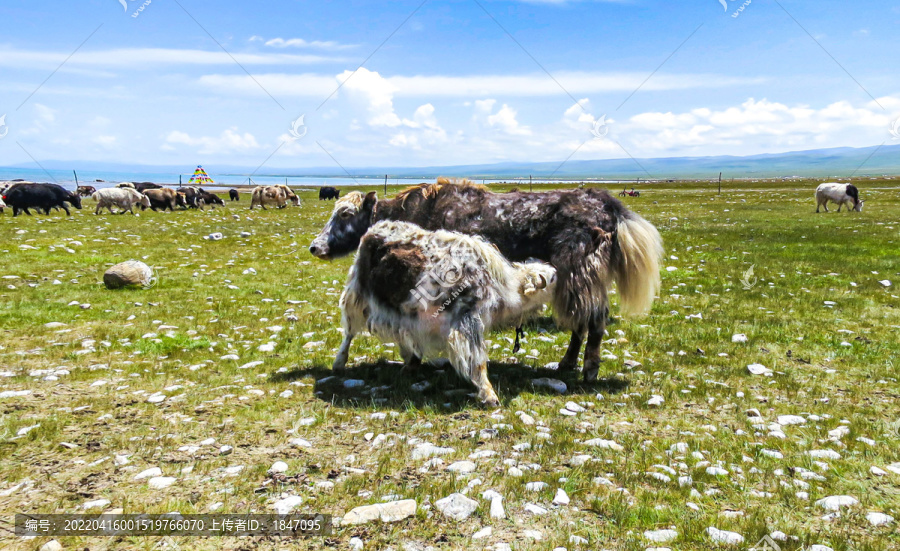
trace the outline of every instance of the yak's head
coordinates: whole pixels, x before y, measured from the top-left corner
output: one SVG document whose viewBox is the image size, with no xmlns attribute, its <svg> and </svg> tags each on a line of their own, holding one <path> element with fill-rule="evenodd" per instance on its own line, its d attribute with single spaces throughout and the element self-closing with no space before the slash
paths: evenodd
<svg viewBox="0 0 900 551">
<path fill-rule="evenodd" d="M 332 215 L 323 229 L 309 247 L 310 252 L 315 256 L 322 259 L 331 259 L 344 256 L 357 250 L 362 237 L 368 230 L 371 224 L 377 200 L 376 191 L 365 194 L 356 191 L 349 193 L 336 202 Z"/>
<path fill-rule="evenodd" d="M 81 198 L 78 194 L 70 193 L 68 198 L 65 200 L 73 206 L 78 209 L 82 209 L 82 203 Z"/>
<path fill-rule="evenodd" d="M 140 204 L 143 210 L 146 210 L 146 208 L 150 208 L 151 206 L 150 200 L 148 196 L 141 194 Z"/>
<path fill-rule="evenodd" d="M 863 208 L 864 201 L 859 200 L 861 201 L 857 201 L 856 205 L 854 206 L 853 210 L 857 212 L 862 212 Z"/>
<path fill-rule="evenodd" d="M 524 273 L 521 282 L 520 293 L 524 311 L 536 309 L 549 302 L 554 294 L 557 282 L 557 271 L 553 266 L 547 263 L 535 260 L 531 260 L 514 264 Z"/>
</svg>

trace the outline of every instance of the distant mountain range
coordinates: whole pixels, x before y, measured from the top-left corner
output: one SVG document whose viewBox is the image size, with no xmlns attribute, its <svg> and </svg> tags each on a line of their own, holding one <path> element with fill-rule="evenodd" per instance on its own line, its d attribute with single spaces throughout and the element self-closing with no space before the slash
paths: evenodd
<svg viewBox="0 0 900 551">
<path fill-rule="evenodd" d="M 900 174 L 900 144 L 859 148 L 845 147 L 759 155 L 595 160 L 570 161 L 560 166 L 560 162 L 511 162 L 490 164 L 423 167 L 360 167 L 347 169 L 354 178 L 372 177 L 413 178 L 432 179 L 437 176 L 464 176 L 474 179 L 509 179 L 533 177 L 537 179 L 662 179 L 715 178 L 721 171 L 724 178 L 763 178 L 797 176 L 821 177 L 876 176 L 887 174 Z M 184 173 L 193 168 L 184 165 L 168 166 L 135 165 L 82 161 L 44 161 L 41 165 L 50 170 L 82 170 L 129 173 Z M 339 167 L 314 167 L 293 169 L 275 168 L 258 170 L 257 176 L 304 177 L 346 177 L 347 173 Z M 246 175 L 253 171 L 247 167 L 220 165 L 208 165 L 217 174 Z M 8 168 L 36 169 L 35 162 Z"/>
</svg>

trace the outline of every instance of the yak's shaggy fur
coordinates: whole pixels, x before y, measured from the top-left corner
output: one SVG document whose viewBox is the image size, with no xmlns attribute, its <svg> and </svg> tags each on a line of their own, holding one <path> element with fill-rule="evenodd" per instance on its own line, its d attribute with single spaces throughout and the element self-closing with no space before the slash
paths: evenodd
<svg viewBox="0 0 900 551">
<path fill-rule="evenodd" d="M 831 201 L 838 204 L 838 213 L 844 204 L 848 204 L 848 211 L 851 210 L 858 212 L 862 211 L 864 201 L 859 200 L 859 193 L 857 188 L 853 184 L 835 183 L 823 183 L 818 186 L 815 193 L 817 208 L 816 212 L 818 213 L 820 207 L 824 207 L 825 211 L 829 213 L 826 202 Z"/>
<path fill-rule="evenodd" d="M 367 330 L 387 341 L 396 342 L 406 363 L 416 363 L 425 356 L 447 356 L 457 373 L 478 387 L 480 400 L 491 407 L 500 404 L 486 373 L 487 355 L 483 332 L 492 327 L 505 324 L 519 324 L 551 299 L 555 286 L 556 270 L 544 262 L 511 263 L 492 245 L 479 238 L 442 230 L 431 232 L 406 222 L 379 222 L 369 229 L 362 241 L 341 299 L 342 320 L 344 338 L 334 363 L 335 369 L 345 367 L 351 340 L 361 331 Z"/>
<path fill-rule="evenodd" d="M 481 236 L 495 245 L 511 262 L 533 258 L 548 262 L 557 268 L 559 281 L 553 300 L 554 313 L 559 324 L 572 331 L 572 340 L 560 365 L 560 369 L 575 369 L 586 333 L 585 380 L 595 380 L 599 369 L 599 351 L 608 312 L 608 289 L 614 280 L 617 284 L 624 314 L 639 314 L 648 311 L 660 287 L 659 263 L 662 252 L 662 241 L 655 227 L 603 190 L 591 189 L 558 190 L 540 193 L 517 192 L 496 194 L 482 186 L 467 183 L 423 184 L 406 189 L 393 199 L 379 201 L 375 192 L 368 193 L 352 192 L 339 200 L 326 226 L 310 246 L 310 252 L 321 258 L 332 258 L 349 254 L 358 248 L 360 240 L 373 223 L 384 220 L 409 221 L 429 230 L 444 229 Z"/>
<path fill-rule="evenodd" d="M 120 209 L 119 215 L 128 212 L 134 214 L 133 205 L 140 205 L 145 208 L 151 207 L 151 203 L 148 197 L 143 194 L 132 187 L 117 187 L 113 188 L 106 188 L 99 190 L 91 196 L 97 203 L 95 211 L 95 215 L 99 215 L 103 208 L 108 209 L 109 213 L 113 215 L 113 205 Z"/>
</svg>

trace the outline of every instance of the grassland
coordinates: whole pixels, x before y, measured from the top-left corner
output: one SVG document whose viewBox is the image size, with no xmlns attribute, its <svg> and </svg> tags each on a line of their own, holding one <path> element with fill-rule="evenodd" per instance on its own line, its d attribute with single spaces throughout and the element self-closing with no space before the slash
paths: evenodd
<svg viewBox="0 0 900 551">
<path fill-rule="evenodd" d="M 781 549 L 887 550 L 900 548 L 897 521 L 875 527 L 866 516 L 873 511 L 900 518 L 900 291 L 900 181 L 858 182 L 866 203 L 863 213 L 814 214 L 813 182 L 745 183 L 718 195 L 706 184 L 645 186 L 628 204 L 658 226 L 667 244 L 662 293 L 649 316 L 637 320 L 616 319 L 609 328 L 600 383 L 590 384 L 543 367 L 560 359 L 568 340 L 547 315 L 529 324 L 522 352 L 513 356 L 510 331 L 492 333 L 491 372 L 503 409 L 479 410 L 469 388 L 441 365 L 417 374 L 399 374 L 397 348 L 367 336 L 355 340 L 348 370 L 333 374 L 329 368 L 341 336 L 338 298 L 351 259 L 318 262 L 305 249 L 332 209 L 304 191 L 300 208 L 249 212 L 247 202 L 212 211 L 93 216 L 91 200 L 73 216 L 0 217 L 0 548 L 37 550 L 48 539 L 22 540 L 9 533 L 14 512 L 80 512 L 88 501 L 109 500 L 91 513 L 120 509 L 127 513 L 273 512 L 272 504 L 289 495 L 303 498 L 296 511 L 344 515 L 353 507 L 397 499 L 416 499 L 417 514 L 396 523 L 337 526 L 330 537 L 289 540 L 234 538 L 58 538 L 64 549 L 349 549 L 351 538 L 361 538 L 365 549 L 504 549 L 607 549 L 611 550 L 749 548 L 765 535 L 782 531 Z M 133 257 L 155 267 L 160 281 L 150 290 L 107 291 L 100 282 L 107 266 Z M 454 492 L 465 493 L 480 504 L 472 516 L 459 522 L 445 518 L 434 504 Z M 816 501 L 832 495 L 850 495 L 860 501 L 833 518 Z M 176 482 L 156 490 L 135 475 L 155 466 Z M 491 518 L 483 492 L 491 488 L 503 496 L 506 519 Z M 452 449 L 438 461 L 411 458 L 421 442 Z M 564 395 L 531 384 L 540 376 L 563 380 L 569 387 Z M 743 535 L 742 544 L 716 544 L 709 527 Z M 467 475 L 446 470 L 475 451 L 475 470 Z M 653 544 L 644 532 L 666 529 L 678 532 L 672 541 Z M 595 438 L 621 445 L 605 449 L 585 443 Z M 288 463 L 284 474 L 267 473 L 276 460 Z M 762 364 L 772 374 L 750 374 L 749 364 Z M 559 488 L 568 495 L 569 504 L 553 504 Z M 585 411 L 560 413 L 572 401 Z M 346 379 L 363 380 L 364 386 L 345 388 Z M 487 526 L 493 530 L 486 538 L 471 537 Z M 222 241 L 203 239 L 221 231 Z"/>
</svg>

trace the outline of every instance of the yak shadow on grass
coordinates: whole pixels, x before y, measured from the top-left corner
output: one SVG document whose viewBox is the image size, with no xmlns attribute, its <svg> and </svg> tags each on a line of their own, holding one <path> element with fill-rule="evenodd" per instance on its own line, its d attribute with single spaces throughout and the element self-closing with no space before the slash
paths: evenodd
<svg viewBox="0 0 900 551">
<path fill-rule="evenodd" d="M 343 407 L 366 409 L 399 409 L 407 407 L 428 408 L 450 412 L 480 407 L 474 387 L 457 376 L 448 362 L 440 360 L 424 364 L 417 372 L 404 371 L 400 363 L 381 359 L 376 362 L 361 363 L 351 367 L 334 371 L 322 366 L 299 367 L 286 372 L 273 373 L 270 378 L 272 383 L 287 382 L 311 377 L 315 379 L 314 392 L 319 399 Z M 610 378 L 588 383 L 581 380 L 581 372 L 562 372 L 515 363 L 490 362 L 488 369 L 489 376 L 503 407 L 523 392 L 553 396 L 559 395 L 556 391 L 542 386 L 533 386 L 532 380 L 542 378 L 556 379 L 565 382 L 568 388 L 565 395 L 576 401 L 591 398 L 595 393 L 614 394 L 622 392 L 630 383 L 627 379 Z"/>
</svg>

